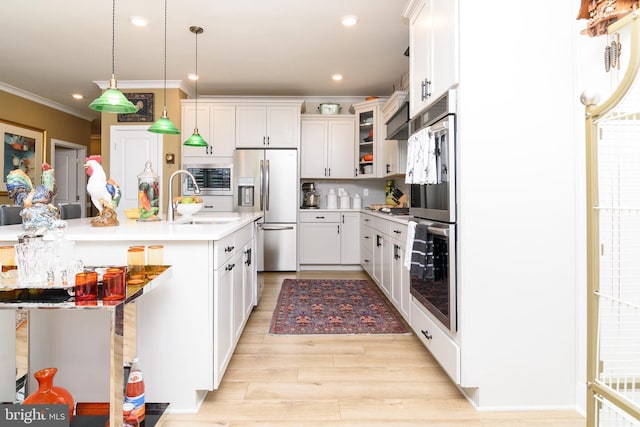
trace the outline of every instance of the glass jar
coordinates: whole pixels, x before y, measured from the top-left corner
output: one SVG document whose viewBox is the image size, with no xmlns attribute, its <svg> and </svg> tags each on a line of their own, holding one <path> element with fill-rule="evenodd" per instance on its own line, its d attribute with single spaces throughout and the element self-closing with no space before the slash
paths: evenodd
<svg viewBox="0 0 640 427">
<path fill-rule="evenodd" d="M 138 207 L 139 213 L 138 220 L 143 221 L 158 220 L 160 191 L 159 176 L 152 170 L 151 162 L 147 159 L 144 170 L 138 175 Z"/>
</svg>

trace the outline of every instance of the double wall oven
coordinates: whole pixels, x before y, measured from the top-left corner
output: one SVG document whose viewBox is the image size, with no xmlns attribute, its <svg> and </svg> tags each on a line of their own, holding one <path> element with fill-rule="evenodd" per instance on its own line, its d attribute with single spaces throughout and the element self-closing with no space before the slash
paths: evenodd
<svg viewBox="0 0 640 427">
<path fill-rule="evenodd" d="M 417 223 L 416 230 L 416 239 L 419 235 L 424 241 L 424 250 L 420 263 L 424 268 L 411 270 L 410 281 L 410 291 L 415 301 L 423 306 L 443 325 L 453 333 L 457 330 L 456 244 L 456 104 L 455 91 L 451 90 L 411 121 L 410 126 L 411 138 L 427 137 L 430 145 L 429 151 L 432 158 L 424 163 L 432 168 L 425 182 L 410 184 L 410 213 Z"/>
</svg>

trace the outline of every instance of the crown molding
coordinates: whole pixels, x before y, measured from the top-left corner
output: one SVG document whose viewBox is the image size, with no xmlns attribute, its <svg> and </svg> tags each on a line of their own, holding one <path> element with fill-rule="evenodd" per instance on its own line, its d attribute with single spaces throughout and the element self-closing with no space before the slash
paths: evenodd
<svg viewBox="0 0 640 427">
<path fill-rule="evenodd" d="M 0 90 L 28 100 L 63 112 L 86 120 L 91 121 L 95 119 L 95 117 L 89 114 L 71 108 L 27 91 L 0 82 Z"/>
<path fill-rule="evenodd" d="M 125 89 L 129 90 L 136 89 L 134 90 L 147 89 L 164 89 L 165 85 L 164 80 L 117 80 L 117 86 L 119 90 Z M 167 89 L 178 89 L 184 92 L 190 97 L 192 97 L 194 93 L 188 86 L 186 86 L 182 80 L 167 80 L 166 85 Z M 105 90 L 109 88 L 110 81 L 106 80 L 100 81 L 93 81 L 101 90 Z"/>
</svg>

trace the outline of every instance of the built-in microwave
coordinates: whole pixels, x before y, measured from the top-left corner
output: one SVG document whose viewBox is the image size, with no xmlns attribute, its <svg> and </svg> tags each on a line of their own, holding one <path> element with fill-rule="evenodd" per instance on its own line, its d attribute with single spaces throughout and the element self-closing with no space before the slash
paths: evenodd
<svg viewBox="0 0 640 427">
<path fill-rule="evenodd" d="M 195 178 L 199 188 L 201 195 L 208 196 L 233 195 L 233 164 L 185 164 L 184 169 L 190 172 Z M 192 180 L 184 175 L 182 183 L 182 194 L 186 195 L 191 194 L 195 194 L 195 187 Z"/>
</svg>

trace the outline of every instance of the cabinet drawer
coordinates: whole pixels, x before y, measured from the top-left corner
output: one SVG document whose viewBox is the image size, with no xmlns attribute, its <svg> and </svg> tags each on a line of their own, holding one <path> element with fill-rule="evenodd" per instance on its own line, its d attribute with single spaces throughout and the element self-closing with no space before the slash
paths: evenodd
<svg viewBox="0 0 640 427">
<path fill-rule="evenodd" d="M 388 221 L 387 229 L 387 233 L 390 237 L 398 240 L 404 243 L 407 239 L 407 235 L 408 225 L 400 223 L 393 221 Z"/>
<path fill-rule="evenodd" d="M 410 311 L 410 325 L 418 337 L 456 384 L 460 384 L 460 348 L 450 336 L 446 333 L 427 315 L 422 307 L 411 298 Z"/>
<path fill-rule="evenodd" d="M 242 250 L 245 244 L 250 241 L 253 236 L 253 224 L 248 224 L 248 225 L 218 241 L 214 242 L 213 257 L 214 255 L 214 270 L 219 267 L 229 259 L 238 251 Z"/>
<path fill-rule="evenodd" d="M 340 223 L 340 212 L 299 212 L 299 222 L 323 222 Z"/>
<path fill-rule="evenodd" d="M 361 225 L 360 230 L 360 246 L 361 250 L 365 249 L 371 251 L 373 250 L 374 238 L 374 233 L 373 229 L 365 225 Z"/>
</svg>

